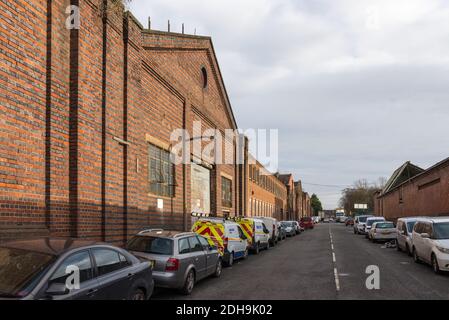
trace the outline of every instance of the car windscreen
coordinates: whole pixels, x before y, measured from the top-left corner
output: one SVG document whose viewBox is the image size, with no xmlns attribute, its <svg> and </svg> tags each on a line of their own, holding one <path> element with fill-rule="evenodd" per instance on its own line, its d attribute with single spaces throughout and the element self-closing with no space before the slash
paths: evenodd
<svg viewBox="0 0 449 320">
<path fill-rule="evenodd" d="M 285 227 L 291 227 L 292 225 L 292 223 L 290 222 L 282 222 L 281 224 Z"/>
<path fill-rule="evenodd" d="M 373 223 L 383 221 L 382 219 L 374 219 L 372 220 L 368 220 L 366 224 L 368 225 L 366 226 L 371 226 Z"/>
<path fill-rule="evenodd" d="M 406 223 L 407 227 L 407 229 L 408 233 L 412 233 L 413 232 L 413 228 L 416 223 L 416 221 L 410 221 Z"/>
<path fill-rule="evenodd" d="M 368 217 L 358 217 L 358 222 L 361 223 L 365 223 Z"/>
<path fill-rule="evenodd" d="M 48 269 L 56 259 L 56 256 L 37 252 L 19 249 L 3 247 L 0 247 L 0 297 L 8 298 L 9 297 L 18 298 L 26 296 L 31 292 Z"/>
<path fill-rule="evenodd" d="M 137 236 L 132 239 L 128 242 L 127 249 L 131 251 L 141 252 L 153 254 L 168 255 L 173 255 L 173 245 L 174 243 L 172 239 L 144 236 Z"/>
<path fill-rule="evenodd" d="M 394 224 L 392 223 L 388 223 L 390 222 L 382 223 L 380 222 L 376 224 L 376 228 L 379 229 L 385 229 L 394 228 Z"/>
<path fill-rule="evenodd" d="M 436 239 L 449 239 L 449 222 L 445 222 L 443 223 L 434 223 L 433 228 L 433 238 Z"/>
</svg>

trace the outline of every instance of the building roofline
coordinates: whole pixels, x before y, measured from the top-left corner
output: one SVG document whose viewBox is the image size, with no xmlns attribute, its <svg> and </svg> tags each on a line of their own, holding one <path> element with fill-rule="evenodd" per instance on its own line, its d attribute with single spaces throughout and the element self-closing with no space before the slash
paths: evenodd
<svg viewBox="0 0 449 320">
<path fill-rule="evenodd" d="M 194 35 L 176 32 L 171 32 L 159 30 L 155 30 L 151 29 L 143 28 L 142 32 L 148 34 L 152 34 L 168 36 L 173 36 L 183 38 L 195 39 L 200 40 L 207 40 L 212 41 L 212 39 L 210 36 L 206 36 Z"/>
<path fill-rule="evenodd" d="M 449 163 L 449 157 L 437 163 L 420 173 L 406 180 L 405 181 L 394 188 L 391 189 L 384 193 L 381 193 L 378 197 L 378 198 L 382 198 L 383 196 L 391 194 L 394 191 L 418 178 L 430 173 L 434 170 Z"/>
</svg>

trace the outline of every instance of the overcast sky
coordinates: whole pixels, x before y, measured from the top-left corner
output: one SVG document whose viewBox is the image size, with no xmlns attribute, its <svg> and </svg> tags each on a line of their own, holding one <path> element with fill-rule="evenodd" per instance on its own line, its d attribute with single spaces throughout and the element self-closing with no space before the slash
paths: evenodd
<svg viewBox="0 0 449 320">
<path fill-rule="evenodd" d="M 278 128 L 280 143 L 280 172 L 293 172 L 296 179 L 301 179 L 307 192 L 317 193 L 326 209 L 337 207 L 341 189 L 362 178 L 374 181 L 381 177 L 389 177 L 394 170 L 407 160 L 425 168 L 449 156 L 449 2 L 445 0 L 233 0 L 134 0 L 130 10 L 147 27 L 147 17 L 151 16 L 153 29 L 167 31 L 167 19 L 171 20 L 171 30 L 180 32 L 183 21 L 188 33 L 211 36 L 238 125 L 242 128 Z"/>
</svg>

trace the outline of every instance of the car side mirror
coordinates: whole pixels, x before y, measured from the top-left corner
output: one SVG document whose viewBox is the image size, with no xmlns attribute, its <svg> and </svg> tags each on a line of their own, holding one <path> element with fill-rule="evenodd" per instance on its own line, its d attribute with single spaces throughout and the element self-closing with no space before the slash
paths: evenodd
<svg viewBox="0 0 449 320">
<path fill-rule="evenodd" d="M 59 296 L 68 294 L 70 292 L 65 283 L 52 283 L 46 291 L 45 293 L 50 296 Z"/>
<path fill-rule="evenodd" d="M 421 237 L 424 238 L 429 239 L 430 237 L 431 236 L 427 233 L 421 233 Z"/>
</svg>

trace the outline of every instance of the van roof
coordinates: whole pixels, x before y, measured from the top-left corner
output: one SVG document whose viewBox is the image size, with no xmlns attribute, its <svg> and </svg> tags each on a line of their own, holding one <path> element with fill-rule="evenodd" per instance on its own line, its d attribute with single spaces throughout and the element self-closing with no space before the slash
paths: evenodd
<svg viewBox="0 0 449 320">
<path fill-rule="evenodd" d="M 416 220 L 421 221 L 425 221 L 433 223 L 442 223 L 449 222 L 449 216 L 447 217 L 421 217 Z"/>
</svg>

